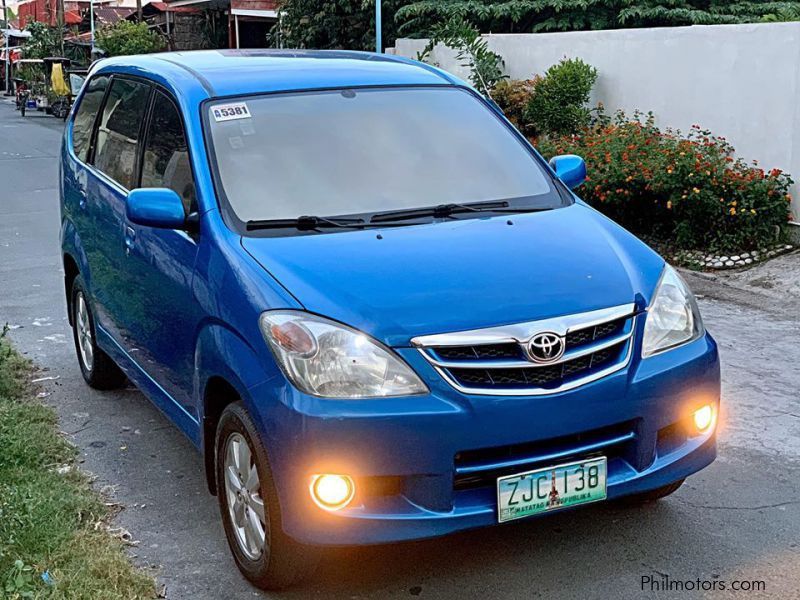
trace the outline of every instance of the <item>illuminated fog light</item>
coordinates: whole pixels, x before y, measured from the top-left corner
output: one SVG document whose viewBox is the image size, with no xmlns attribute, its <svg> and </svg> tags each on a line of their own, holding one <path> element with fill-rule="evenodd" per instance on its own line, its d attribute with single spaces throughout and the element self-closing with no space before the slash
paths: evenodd
<svg viewBox="0 0 800 600">
<path fill-rule="evenodd" d="M 321 474 L 312 476 L 310 489 L 312 498 L 319 507 L 329 511 L 334 511 L 342 509 L 350 503 L 354 495 L 355 487 L 353 480 L 349 476 L 333 474 Z"/>
<path fill-rule="evenodd" d="M 705 405 L 693 413 L 693 421 L 696 428 L 699 433 L 705 433 L 713 427 L 714 421 L 714 410 L 712 405 Z"/>
</svg>

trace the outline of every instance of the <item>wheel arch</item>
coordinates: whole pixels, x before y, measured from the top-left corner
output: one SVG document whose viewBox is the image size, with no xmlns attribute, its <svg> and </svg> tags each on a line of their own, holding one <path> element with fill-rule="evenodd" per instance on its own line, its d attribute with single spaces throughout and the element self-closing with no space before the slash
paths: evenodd
<svg viewBox="0 0 800 600">
<path fill-rule="evenodd" d="M 72 290 L 74 282 L 80 273 L 80 269 L 76 260 L 70 253 L 64 253 L 63 258 L 65 292 L 68 320 L 70 326 L 74 326 L 74 320 L 72 306 Z"/>
<path fill-rule="evenodd" d="M 223 323 L 208 323 L 199 334 L 195 355 L 195 372 L 197 376 L 197 394 L 200 410 L 201 450 L 203 458 L 208 489 L 215 496 L 217 489 L 214 464 L 216 431 L 220 416 L 226 407 L 235 402 L 241 401 L 251 416 L 258 421 L 266 417 L 263 402 L 255 402 L 248 391 L 269 377 L 264 369 L 263 360 L 243 338 Z"/>
<path fill-rule="evenodd" d="M 221 416 L 226 407 L 242 399 L 240 391 L 224 377 L 217 375 L 213 375 L 207 380 L 203 395 L 202 441 L 202 449 L 206 480 L 209 491 L 212 495 L 216 495 L 217 491 L 215 460 L 216 444 L 216 430 Z"/>
</svg>

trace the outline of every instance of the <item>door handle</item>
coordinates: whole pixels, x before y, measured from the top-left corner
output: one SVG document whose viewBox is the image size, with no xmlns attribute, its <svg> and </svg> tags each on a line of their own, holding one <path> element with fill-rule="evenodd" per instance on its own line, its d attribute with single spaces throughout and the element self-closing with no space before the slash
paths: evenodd
<svg viewBox="0 0 800 600">
<path fill-rule="evenodd" d="M 135 241 L 136 233 L 134 229 L 129 226 L 125 226 L 125 232 L 124 236 L 125 240 L 125 249 L 126 255 L 130 255 L 131 251 L 135 245 Z"/>
</svg>

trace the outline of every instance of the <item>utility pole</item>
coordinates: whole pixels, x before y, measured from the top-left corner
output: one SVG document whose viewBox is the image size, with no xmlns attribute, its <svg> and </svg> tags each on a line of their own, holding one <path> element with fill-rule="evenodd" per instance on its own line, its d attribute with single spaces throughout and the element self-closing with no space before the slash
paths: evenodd
<svg viewBox="0 0 800 600">
<path fill-rule="evenodd" d="M 56 0 L 56 10 L 58 34 L 60 56 L 64 57 L 64 25 L 65 21 L 64 16 L 64 0 Z"/>
<path fill-rule="evenodd" d="M 142 21 L 142 0 L 136 0 L 137 20 L 137 22 L 141 23 Z"/>
<path fill-rule="evenodd" d="M 382 0 L 376 0 L 376 53 L 383 53 L 382 34 Z"/>
<path fill-rule="evenodd" d="M 94 9 L 94 0 L 90 0 L 90 64 L 94 57 L 95 47 L 95 32 Z"/>
<path fill-rule="evenodd" d="M 4 92 L 6 96 L 10 95 L 10 38 L 9 34 L 10 28 L 8 17 L 8 10 L 6 0 L 2 0 L 3 4 L 4 34 L 5 49 L 4 70 Z"/>
</svg>

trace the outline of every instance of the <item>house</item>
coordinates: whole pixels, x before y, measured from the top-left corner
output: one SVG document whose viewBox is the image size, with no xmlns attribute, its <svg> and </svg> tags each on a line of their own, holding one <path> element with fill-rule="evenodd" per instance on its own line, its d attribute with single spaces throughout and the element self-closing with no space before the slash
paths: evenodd
<svg viewBox="0 0 800 600">
<path fill-rule="evenodd" d="M 213 15 L 207 14 L 198 8 L 190 6 L 174 6 L 165 2 L 151 2 L 142 8 L 142 19 L 149 24 L 151 28 L 158 29 L 167 41 L 168 49 L 172 51 L 179 50 L 193 50 L 217 47 L 214 31 Z M 136 15 L 134 11 L 127 19 L 135 19 Z"/>
<path fill-rule="evenodd" d="M 26 25 L 33 21 L 43 22 L 51 26 L 57 25 L 57 0 L 26 0 L 18 4 L 17 9 L 17 16 L 20 29 L 24 29 Z M 80 8 L 81 2 L 73 0 L 64 0 L 64 24 L 69 27 L 79 25 L 82 20 L 81 12 Z"/>
<path fill-rule="evenodd" d="M 228 44 L 230 48 L 261 48 L 270 46 L 269 37 L 274 26 L 278 20 L 278 0 L 170 0 L 169 5 L 173 7 L 191 7 L 199 9 L 205 12 L 216 12 L 227 16 Z"/>
</svg>

